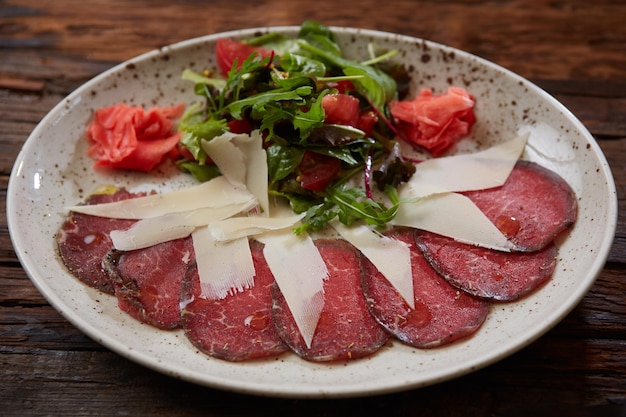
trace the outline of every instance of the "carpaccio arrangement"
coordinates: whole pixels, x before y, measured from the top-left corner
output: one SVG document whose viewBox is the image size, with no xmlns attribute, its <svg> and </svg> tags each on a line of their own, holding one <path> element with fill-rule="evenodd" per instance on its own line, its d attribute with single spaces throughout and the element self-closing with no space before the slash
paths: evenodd
<svg viewBox="0 0 626 417">
<path fill-rule="evenodd" d="M 476 120 L 472 93 L 454 85 L 439 93 L 427 88 L 409 97 L 410 75 L 393 51 L 372 49 L 367 62 L 345 58 L 330 28 L 311 21 L 303 23 L 296 37 L 271 32 L 245 41 L 225 38 L 216 41 L 217 69 L 200 72 L 185 70 L 182 76 L 195 91 L 199 101 L 147 109 L 119 103 L 97 110 L 86 132 L 95 169 L 136 170 L 149 173 L 163 163 L 173 163 L 197 180 L 198 186 L 217 187 L 224 201 L 205 191 L 206 202 L 172 193 L 169 207 L 156 207 L 152 213 L 133 213 L 133 204 L 160 195 L 115 188 L 93 194 L 71 210 L 56 236 L 59 253 L 68 270 L 85 284 L 116 297 L 120 308 L 136 319 L 162 330 L 182 329 L 193 345 L 208 355 L 228 361 L 241 361 L 293 352 L 305 360 L 333 362 L 370 356 L 392 339 L 424 350 L 466 339 L 480 329 L 494 303 L 512 302 L 540 288 L 554 273 L 557 256 L 556 237 L 576 222 L 577 208 L 574 192 L 557 174 L 532 162 L 519 160 L 525 139 L 484 151 L 500 164 L 489 173 L 466 175 L 480 181 L 480 175 L 502 175 L 501 185 L 487 187 L 467 186 L 461 178 L 457 189 L 444 188 L 436 178 L 427 184 L 421 179 L 432 169 L 426 161 L 449 160 L 460 169 L 472 166 L 471 157 L 450 154 L 458 141 L 468 137 Z M 432 213 L 462 202 L 473 215 L 457 222 L 485 221 L 475 240 L 448 219 L 426 223 Z"/>
</svg>

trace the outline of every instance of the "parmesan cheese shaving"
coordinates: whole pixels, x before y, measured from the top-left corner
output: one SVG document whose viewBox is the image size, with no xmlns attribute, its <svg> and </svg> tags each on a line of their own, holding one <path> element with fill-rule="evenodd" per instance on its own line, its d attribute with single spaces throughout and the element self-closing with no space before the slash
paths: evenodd
<svg viewBox="0 0 626 417">
<path fill-rule="evenodd" d="M 303 213 L 298 215 L 293 215 L 286 217 L 259 217 L 255 216 L 249 217 L 233 217 L 211 223 L 208 227 L 214 239 L 221 241 L 226 241 L 247 236 L 257 235 L 269 231 L 288 228 L 293 226 L 303 218 L 305 214 Z"/>
<path fill-rule="evenodd" d="M 268 188 L 268 170 L 266 150 L 263 147 L 263 139 L 259 131 L 255 130 L 249 135 L 239 135 L 233 139 L 236 145 L 243 151 L 247 158 L 246 177 L 246 187 L 257 199 L 262 211 L 261 215 L 269 216 L 270 211 Z"/>
<path fill-rule="evenodd" d="M 113 230 L 110 234 L 114 247 L 119 250 L 132 250 L 144 248 L 174 239 L 186 237 L 197 228 L 232 216 L 250 209 L 256 205 L 256 200 L 251 200 L 247 203 L 227 205 L 223 207 L 207 207 L 186 212 L 172 213 L 140 220 L 125 230 Z"/>
<path fill-rule="evenodd" d="M 407 199 L 423 197 L 437 193 L 450 192 L 459 192 L 491 188 L 502 185 L 508 177 L 515 164 L 521 155 L 530 134 L 526 133 L 504 143 L 493 146 L 485 150 L 470 154 L 465 154 L 431 159 L 416 164 L 416 170 L 410 180 L 399 189 L 400 198 Z"/>
<path fill-rule="evenodd" d="M 461 194 L 453 193 L 444 193 L 422 198 L 416 203 L 400 204 L 397 214 L 392 223 L 396 225 L 413 227 L 453 238 L 457 241 L 503 251 L 510 251 L 515 247 L 478 208 L 469 198 Z"/>
<path fill-rule="evenodd" d="M 143 219 L 156 217 L 175 212 L 183 212 L 208 207 L 220 207 L 232 204 L 248 203 L 256 198 L 245 189 L 234 187 L 225 177 L 221 176 L 200 184 L 170 192 L 150 195 L 109 203 L 73 206 L 66 208 L 71 211 L 102 217 L 126 219 Z"/>
<path fill-rule="evenodd" d="M 227 132 L 208 141 L 203 139 L 201 145 L 203 149 L 220 170 L 223 175 L 230 182 L 237 187 L 245 187 L 246 169 L 246 158 L 244 154 L 232 141 L 234 134 Z"/>
<path fill-rule="evenodd" d="M 222 299 L 229 295 L 254 287 L 255 270 L 248 240 L 247 238 L 238 239 L 227 242 L 221 242 L 214 240 L 207 228 L 199 228 L 191 234 L 193 243 L 202 293 L 201 297 L 207 299 Z"/>
<path fill-rule="evenodd" d="M 413 310 L 415 307 L 410 252 L 410 246 L 403 242 L 381 235 L 365 225 L 348 227 L 335 220 L 331 225 L 341 236 L 362 252 L 391 284 L 398 292 Z"/>
<path fill-rule="evenodd" d="M 323 285 L 328 276 L 328 270 L 312 239 L 306 234 L 296 235 L 289 229 L 261 234 L 257 239 L 265 244 L 264 255 L 267 262 L 295 320 L 297 326 L 307 346 L 310 347 L 320 315 L 324 306 L 324 294 Z"/>
<path fill-rule="evenodd" d="M 238 187 L 244 187 L 256 196 L 263 215 L 267 216 L 269 212 L 268 189 L 268 174 L 267 159 L 263 144 L 262 137 L 258 131 L 253 131 L 250 135 L 244 134 L 234 134 L 227 132 L 208 141 L 202 140 L 201 145 L 203 149 L 218 167 L 224 176 L 233 184 Z"/>
</svg>

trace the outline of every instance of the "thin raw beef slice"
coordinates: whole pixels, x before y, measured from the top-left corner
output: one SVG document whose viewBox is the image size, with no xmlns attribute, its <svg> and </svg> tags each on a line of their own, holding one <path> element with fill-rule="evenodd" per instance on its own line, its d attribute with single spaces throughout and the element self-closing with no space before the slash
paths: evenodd
<svg viewBox="0 0 626 417">
<path fill-rule="evenodd" d="M 389 339 L 389 335 L 368 312 L 366 301 L 360 286 L 360 252 L 353 246 L 344 240 L 322 239 L 315 242 L 318 249 L 328 268 L 329 276 L 324 283 L 324 304 L 310 348 L 305 342 L 298 329 L 284 297 L 276 284 L 274 291 L 273 317 L 275 325 L 281 337 L 298 356 L 310 361 L 327 362 L 356 359 L 370 355 L 379 350 Z"/>
<path fill-rule="evenodd" d="M 562 232 L 574 224 L 577 217 L 577 204 L 576 195 L 568 184 L 556 173 L 535 163 L 527 161 L 518 161 L 504 185 L 496 188 L 463 193 L 472 200 L 477 206 L 503 233 L 516 247 L 517 251 L 529 252 L 538 251 L 544 248 Z"/>
<path fill-rule="evenodd" d="M 184 275 L 190 265 L 194 260 L 194 252 L 191 236 L 162 243 L 142 249 L 125 252 L 112 250 L 105 258 L 105 266 L 113 278 L 115 285 L 115 293 L 120 309 L 140 321 L 161 329 L 173 329 L 179 327 L 181 314 L 179 298 Z"/>
<path fill-rule="evenodd" d="M 271 318 L 273 276 L 263 256 L 263 245 L 251 239 L 250 246 L 255 270 L 254 287 L 230 295 L 222 299 L 203 299 L 198 270 L 196 264 L 191 265 L 185 276 L 180 298 L 182 309 L 182 326 L 188 339 L 199 349 L 210 356 L 234 362 L 277 355 L 288 350 L 276 331 Z"/>
<path fill-rule="evenodd" d="M 103 269 L 102 262 L 105 255 L 114 247 L 109 235 L 111 231 L 125 229 L 131 226 L 137 220 L 107 218 L 89 215 L 81 213 L 70 212 L 67 218 L 62 225 L 56 236 L 57 245 L 60 257 L 67 269 L 78 279 L 88 285 L 109 294 L 114 294 L 114 284 L 107 272 Z M 119 201 L 144 195 L 130 193 L 122 189 L 114 193 L 100 194 L 94 194 L 88 197 L 84 204 L 98 204 Z"/>
<path fill-rule="evenodd" d="M 396 228 L 386 234 L 390 237 L 409 244 L 413 279 L 415 309 L 411 308 L 398 292 L 367 258 L 362 257 L 362 286 L 371 313 L 383 327 L 405 344 L 420 348 L 430 348 L 447 344 L 475 333 L 482 325 L 489 313 L 490 305 L 488 301 L 475 297 L 452 286 L 431 267 L 417 247 L 414 238 L 416 230 L 409 228 Z"/>
<path fill-rule="evenodd" d="M 512 301 L 520 298 L 534 291 L 550 279 L 554 272 L 556 266 L 557 248 L 553 242 L 549 243 L 544 249 L 536 252 L 503 252 L 458 242 L 451 238 L 427 232 L 420 232 L 416 238 L 418 246 L 434 269 L 453 285 L 462 290 L 476 296 L 497 301 Z"/>
</svg>

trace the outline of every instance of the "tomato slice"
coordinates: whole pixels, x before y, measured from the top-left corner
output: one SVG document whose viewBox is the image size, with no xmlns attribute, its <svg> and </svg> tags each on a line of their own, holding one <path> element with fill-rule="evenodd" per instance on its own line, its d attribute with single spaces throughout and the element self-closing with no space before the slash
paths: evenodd
<svg viewBox="0 0 626 417">
<path fill-rule="evenodd" d="M 363 110 L 359 115 L 358 123 L 357 127 L 364 132 L 366 136 L 370 136 L 379 120 L 378 116 L 376 112 L 372 110 Z"/>
<path fill-rule="evenodd" d="M 322 106 L 325 112 L 325 117 L 324 122 L 330 124 L 337 124 L 346 125 L 354 127 L 358 127 L 359 117 L 359 100 L 354 96 L 343 94 L 327 94 L 322 99 Z"/>
<path fill-rule="evenodd" d="M 305 151 L 303 155 L 302 160 L 299 166 L 300 172 L 300 184 L 305 189 L 313 191 L 323 191 L 334 178 L 341 169 L 341 161 L 333 157 L 321 154 L 311 151 Z"/>
<path fill-rule="evenodd" d="M 262 47 L 249 45 L 230 38 L 221 38 L 216 43 L 216 57 L 218 65 L 223 75 L 227 76 L 235 61 L 237 61 L 238 67 L 253 53 L 257 53 L 262 58 L 268 58 L 273 55 L 273 51 L 270 49 Z"/>
<path fill-rule="evenodd" d="M 245 118 L 240 120 L 236 119 L 231 120 L 227 122 L 230 132 L 237 134 L 250 134 L 255 127 Z"/>
<path fill-rule="evenodd" d="M 354 84 L 349 80 L 344 80 L 340 81 L 334 81 L 326 82 L 326 85 L 330 88 L 334 88 L 341 94 L 349 94 L 350 92 L 355 90 Z"/>
</svg>

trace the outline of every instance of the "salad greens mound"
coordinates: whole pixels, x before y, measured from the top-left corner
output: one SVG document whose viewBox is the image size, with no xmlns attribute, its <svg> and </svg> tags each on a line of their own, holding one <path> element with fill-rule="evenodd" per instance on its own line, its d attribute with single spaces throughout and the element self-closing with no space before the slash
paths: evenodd
<svg viewBox="0 0 626 417">
<path fill-rule="evenodd" d="M 243 41 L 228 39 L 219 40 L 215 54 L 224 74 L 185 70 L 182 78 L 194 83 L 194 91 L 200 101 L 187 109 L 178 126 L 185 151 L 177 166 L 203 182 L 221 174 L 201 147 L 202 140 L 210 140 L 226 132 L 245 133 L 258 130 L 264 138 L 269 174 L 268 183 L 270 195 L 287 199 L 294 212 L 306 214 L 297 232 L 320 229 L 329 221 L 336 218 L 348 226 L 359 220 L 371 225 L 384 225 L 394 217 L 399 202 L 396 187 L 409 179 L 415 169 L 413 163 L 402 158 L 389 112 L 389 102 L 400 99 L 406 91 L 408 76 L 404 67 L 391 61 L 396 51 L 376 51 L 372 45 L 369 60 L 361 62 L 345 57 L 330 28 L 313 21 L 307 21 L 302 24 L 296 38 L 277 33 L 269 33 Z M 385 203 L 374 198 L 372 188 L 373 184 L 386 195 Z"/>
</svg>

